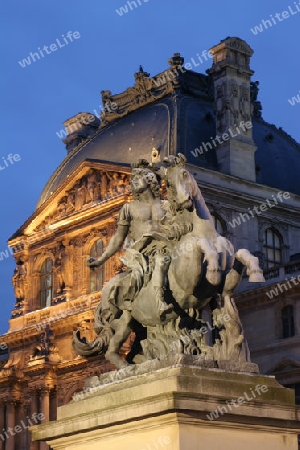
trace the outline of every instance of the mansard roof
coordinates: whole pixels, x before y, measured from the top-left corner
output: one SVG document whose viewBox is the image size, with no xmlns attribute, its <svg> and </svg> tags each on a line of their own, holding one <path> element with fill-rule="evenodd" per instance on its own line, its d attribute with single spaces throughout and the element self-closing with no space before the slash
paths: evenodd
<svg viewBox="0 0 300 450">
<path fill-rule="evenodd" d="M 69 153 L 50 178 L 41 195 L 37 206 L 41 206 L 84 160 L 89 159 L 128 164 L 140 158 L 151 160 L 153 149 L 158 152 L 160 159 L 169 154 L 184 153 L 190 163 L 213 170 L 218 171 L 218 166 L 215 148 L 200 154 L 194 151 L 204 143 L 211 142 L 216 135 L 216 125 L 213 82 L 210 74 L 204 75 L 183 68 L 183 58 L 177 53 L 169 61 L 170 68 L 152 78 L 141 68 L 135 75 L 135 85 L 120 94 L 114 95 L 109 91 L 102 91 L 102 101 L 106 108 L 102 114 L 97 130 L 94 121 L 92 125 L 93 129 L 86 127 L 71 133 L 65 140 Z M 258 148 L 255 153 L 256 173 L 256 182 L 276 188 L 300 194 L 300 145 L 282 130 L 264 121 L 261 116 L 261 103 L 257 100 L 258 90 L 258 82 L 251 82 L 251 102 L 254 113 L 252 118 L 254 142 Z M 65 123 L 67 127 L 70 120 L 74 123 L 76 116 Z M 109 107 L 117 104 L 117 110 Z"/>
</svg>

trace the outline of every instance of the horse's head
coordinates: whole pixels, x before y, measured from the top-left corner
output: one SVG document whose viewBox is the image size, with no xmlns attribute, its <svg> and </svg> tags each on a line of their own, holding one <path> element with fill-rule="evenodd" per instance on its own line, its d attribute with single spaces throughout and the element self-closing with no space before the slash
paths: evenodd
<svg viewBox="0 0 300 450">
<path fill-rule="evenodd" d="M 166 182 L 169 202 L 174 213 L 177 211 L 187 209 L 192 211 L 194 207 L 195 187 L 195 180 L 185 167 L 186 160 L 185 156 L 179 153 L 178 156 L 171 156 L 164 158 L 164 162 L 168 164 L 168 167 L 164 169 L 162 177 Z"/>
</svg>

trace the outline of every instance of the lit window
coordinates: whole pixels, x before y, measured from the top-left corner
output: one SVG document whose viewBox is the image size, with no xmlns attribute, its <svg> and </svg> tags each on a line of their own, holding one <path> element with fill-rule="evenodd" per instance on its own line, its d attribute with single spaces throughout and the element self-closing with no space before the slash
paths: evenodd
<svg viewBox="0 0 300 450">
<path fill-rule="evenodd" d="M 224 228 L 222 220 L 216 215 L 214 214 L 212 214 L 212 217 L 214 222 L 215 228 L 219 235 L 224 236 Z"/>
<path fill-rule="evenodd" d="M 283 338 L 286 338 L 291 337 L 295 335 L 294 328 L 294 314 L 293 307 L 292 305 L 288 305 L 282 309 L 282 320 Z"/>
<path fill-rule="evenodd" d="M 53 295 L 53 271 L 52 260 L 48 257 L 44 262 L 41 269 L 40 281 L 41 285 L 40 293 L 41 295 L 40 300 L 41 308 L 45 308 L 46 307 L 51 306 L 52 299 Z"/>
<path fill-rule="evenodd" d="M 102 264 L 102 266 L 94 268 L 93 270 L 90 270 L 90 290 L 91 294 L 93 292 L 102 290 L 104 278 L 104 267 Z M 103 253 L 103 243 L 101 239 L 98 239 L 93 245 L 90 252 L 90 256 L 94 258 L 99 258 Z"/>
<path fill-rule="evenodd" d="M 264 251 L 264 256 L 265 270 L 274 266 L 282 264 L 282 237 L 278 232 L 271 228 L 265 230 L 264 239 L 264 243 L 263 247 Z"/>
</svg>

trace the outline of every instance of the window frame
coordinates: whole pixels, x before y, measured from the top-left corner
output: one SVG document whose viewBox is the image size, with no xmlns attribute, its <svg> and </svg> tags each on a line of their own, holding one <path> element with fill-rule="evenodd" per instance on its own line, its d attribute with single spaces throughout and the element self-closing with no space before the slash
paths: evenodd
<svg viewBox="0 0 300 450">
<path fill-rule="evenodd" d="M 283 265 L 283 240 L 282 236 L 279 231 L 272 227 L 264 229 L 263 240 L 263 245 L 264 265 L 264 269 L 266 270 L 276 266 Z M 268 234 L 272 233 L 272 242 L 270 245 L 268 242 Z M 268 253 L 271 251 L 273 253 L 271 258 L 268 257 Z M 279 246 L 276 245 L 276 237 L 278 240 Z M 276 258 L 276 253 L 279 252 L 279 258 Z"/>
<path fill-rule="evenodd" d="M 212 212 L 211 215 L 213 219 L 214 223 L 214 226 L 216 230 L 221 236 L 225 236 L 226 234 L 226 228 L 224 222 L 224 221 L 219 215 L 214 212 Z M 221 228 L 221 233 L 220 230 L 217 228 Z M 219 223 L 219 227 L 218 226 Z"/>
<path fill-rule="evenodd" d="M 295 336 L 295 323 L 294 306 L 290 304 L 288 304 L 281 309 L 281 313 L 282 333 L 282 338 L 284 339 L 289 338 Z"/>
<path fill-rule="evenodd" d="M 52 259 L 48 256 L 43 262 L 41 266 L 40 275 L 40 305 L 41 309 L 52 306 L 53 294 L 54 284 L 53 267 L 53 263 Z M 50 284 L 47 285 L 47 278 L 50 279 Z M 50 297 L 46 294 L 50 291 Z"/>
</svg>

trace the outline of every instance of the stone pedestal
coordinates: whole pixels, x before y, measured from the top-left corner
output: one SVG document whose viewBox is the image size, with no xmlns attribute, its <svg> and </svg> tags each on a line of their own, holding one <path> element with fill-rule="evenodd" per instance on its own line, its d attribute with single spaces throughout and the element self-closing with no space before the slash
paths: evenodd
<svg viewBox="0 0 300 450">
<path fill-rule="evenodd" d="M 189 363 L 180 357 L 167 367 L 162 363 L 153 361 L 116 372 L 112 375 L 107 374 L 87 380 L 87 388 L 68 404 L 59 408 L 57 421 L 32 427 L 33 440 L 46 440 L 53 450 L 110 450 L 119 448 L 123 450 L 219 450 L 241 449 L 246 450 L 298 450 L 297 434 L 300 433 L 299 412 L 294 402 L 294 392 L 277 384 L 275 378 L 253 374 L 226 372 L 220 369 L 201 368 L 195 365 L 191 356 Z"/>
</svg>

